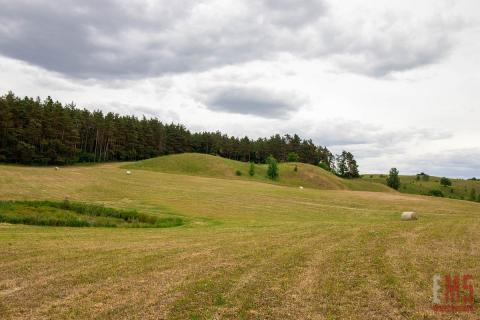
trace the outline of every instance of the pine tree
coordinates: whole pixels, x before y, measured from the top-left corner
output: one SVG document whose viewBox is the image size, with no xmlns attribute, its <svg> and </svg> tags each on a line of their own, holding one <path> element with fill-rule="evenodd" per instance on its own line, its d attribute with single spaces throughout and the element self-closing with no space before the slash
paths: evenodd
<svg viewBox="0 0 480 320">
<path fill-rule="evenodd" d="M 278 169 L 278 163 L 276 159 L 272 156 L 269 156 L 266 161 L 268 165 L 267 173 L 267 177 L 273 180 L 278 178 L 279 174 Z"/>
</svg>

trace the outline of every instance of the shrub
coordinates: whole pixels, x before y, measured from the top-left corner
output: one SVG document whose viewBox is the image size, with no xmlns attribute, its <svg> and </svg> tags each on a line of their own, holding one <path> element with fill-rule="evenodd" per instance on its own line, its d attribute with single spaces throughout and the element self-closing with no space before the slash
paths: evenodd
<svg viewBox="0 0 480 320">
<path fill-rule="evenodd" d="M 273 180 L 278 178 L 279 175 L 278 164 L 277 160 L 272 156 L 269 156 L 266 161 L 266 162 L 268 165 L 267 173 L 267 177 Z"/>
<path fill-rule="evenodd" d="M 294 170 L 294 172 L 298 172 L 298 167 L 299 166 L 295 165 Z"/>
<path fill-rule="evenodd" d="M 299 160 L 299 155 L 297 153 L 293 152 L 289 152 L 287 156 L 287 161 L 290 162 L 298 162 Z"/>
<path fill-rule="evenodd" d="M 440 183 L 441 185 L 446 187 L 447 186 L 451 186 L 452 184 L 451 180 L 445 177 L 443 177 L 440 179 Z"/>
<path fill-rule="evenodd" d="M 323 162 L 319 162 L 318 165 L 321 168 L 327 171 L 331 171 L 331 169 L 328 164 L 327 164 Z"/>
<path fill-rule="evenodd" d="M 250 176 L 254 176 L 255 174 L 255 167 L 254 162 L 250 162 L 249 170 L 248 172 Z"/>
<path fill-rule="evenodd" d="M 444 197 L 443 193 L 442 192 L 442 191 L 435 189 L 431 190 L 428 193 L 428 195 L 438 197 Z"/>
<path fill-rule="evenodd" d="M 241 176 L 242 174 L 243 173 L 239 170 L 236 170 L 235 174 L 237 175 L 235 176 Z"/>
</svg>

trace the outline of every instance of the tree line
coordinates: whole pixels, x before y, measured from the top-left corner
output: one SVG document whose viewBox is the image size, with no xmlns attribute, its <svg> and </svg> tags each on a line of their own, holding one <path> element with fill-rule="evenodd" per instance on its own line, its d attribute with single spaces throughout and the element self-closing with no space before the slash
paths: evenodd
<svg viewBox="0 0 480 320">
<path fill-rule="evenodd" d="M 268 157 L 272 156 L 280 161 L 286 161 L 294 154 L 298 161 L 318 165 L 346 177 L 358 177 L 358 167 L 351 153 L 344 151 L 341 155 L 335 156 L 326 147 L 315 145 L 311 139 L 302 139 L 297 134 L 281 136 L 277 134 L 267 138 L 252 139 L 247 137 L 240 138 L 226 135 L 220 132 L 191 132 L 181 124 L 163 123 L 156 118 L 151 118 L 122 115 L 110 112 L 105 114 L 99 110 L 91 112 L 85 109 L 79 109 L 73 104 L 63 105 L 49 97 L 42 101 L 39 97 L 35 99 L 28 97 L 20 98 L 10 92 L 0 98 L 0 161 L 4 162 L 28 164 L 59 165 L 83 162 L 127 161 L 144 159 L 164 155 L 188 152 L 196 152 L 216 155 L 235 160 L 265 163 Z"/>
</svg>

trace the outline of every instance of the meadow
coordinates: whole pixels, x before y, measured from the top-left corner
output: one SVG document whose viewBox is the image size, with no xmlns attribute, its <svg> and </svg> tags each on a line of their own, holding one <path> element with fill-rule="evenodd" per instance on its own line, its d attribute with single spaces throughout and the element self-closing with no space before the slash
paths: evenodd
<svg viewBox="0 0 480 320">
<path fill-rule="evenodd" d="M 81 318 L 114 319 L 479 319 L 479 311 L 461 314 L 437 313 L 432 310 L 432 277 L 436 274 L 472 274 L 475 278 L 475 302 L 479 303 L 480 283 L 480 203 L 407 194 L 393 191 L 378 183 L 362 180 L 344 181 L 318 168 L 300 164 L 294 174 L 292 164 L 281 164 L 279 181 L 270 181 L 264 178 L 264 167 L 258 165 L 255 177 L 248 177 L 246 164 L 227 161 L 222 166 L 195 159 L 199 155 L 184 155 L 187 159 L 169 156 L 135 163 L 112 163 L 89 166 L 72 166 L 59 168 L 0 165 L 0 200 L 45 201 L 73 201 L 120 210 L 131 210 L 160 219 L 181 219 L 182 225 L 160 228 L 36 226 L 0 223 L 0 319 L 29 319 L 42 318 L 65 319 Z M 400 212 L 417 211 L 421 217 L 416 221 L 400 221 Z M 240 165 L 241 177 L 235 174 Z"/>
<path fill-rule="evenodd" d="M 401 175 L 400 178 L 401 183 L 399 191 L 403 193 L 426 195 L 430 194 L 432 190 L 436 190 L 440 191 L 443 197 L 464 200 L 471 200 L 471 193 L 472 189 L 475 190 L 475 200 L 479 202 L 480 188 L 480 180 L 464 179 L 450 179 L 453 185 L 449 186 L 440 185 L 441 177 L 431 176 L 426 179 L 410 175 Z M 387 175 L 373 174 L 363 175 L 362 180 L 386 185 L 386 179 Z"/>
</svg>

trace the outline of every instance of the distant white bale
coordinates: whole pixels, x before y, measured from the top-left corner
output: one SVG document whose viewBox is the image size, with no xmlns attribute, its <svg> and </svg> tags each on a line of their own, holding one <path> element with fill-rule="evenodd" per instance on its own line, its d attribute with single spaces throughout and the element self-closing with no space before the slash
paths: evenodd
<svg viewBox="0 0 480 320">
<path fill-rule="evenodd" d="M 304 189 L 304 187 L 303 186 L 299 186 L 299 189 Z"/>
<path fill-rule="evenodd" d="M 127 176 L 128 175 L 131 175 L 131 171 L 126 171 Z"/>
<path fill-rule="evenodd" d="M 59 170 L 59 167 L 55 167 L 55 170 Z"/>
<path fill-rule="evenodd" d="M 414 212 L 408 211 L 410 212 L 403 212 L 401 216 L 401 219 L 404 220 L 417 220 L 418 218 L 418 216 L 416 212 Z"/>
</svg>

